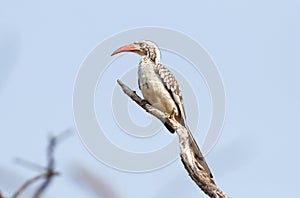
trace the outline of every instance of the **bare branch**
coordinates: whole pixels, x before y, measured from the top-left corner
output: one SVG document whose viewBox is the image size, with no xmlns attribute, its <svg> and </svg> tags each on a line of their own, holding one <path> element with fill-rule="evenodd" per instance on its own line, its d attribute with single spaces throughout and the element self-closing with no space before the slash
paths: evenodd
<svg viewBox="0 0 300 198">
<path fill-rule="evenodd" d="M 55 166 L 54 149 L 55 149 L 58 142 L 63 140 L 71 135 L 72 131 L 73 130 L 69 129 L 65 131 L 56 136 L 54 136 L 50 138 L 48 147 L 47 152 L 48 163 L 47 168 L 47 173 L 45 178 L 46 178 L 45 180 L 37 190 L 34 195 L 33 197 L 35 198 L 39 198 L 40 196 L 45 190 L 48 187 L 52 180 L 55 172 L 54 170 Z"/>
<path fill-rule="evenodd" d="M 47 170 L 47 168 L 33 162 L 23 159 L 19 158 L 15 158 L 14 161 L 17 164 L 26 168 L 36 171 L 38 171 L 42 172 Z"/>
<path fill-rule="evenodd" d="M 46 175 L 45 180 L 37 190 L 34 195 L 34 198 L 36 198 L 40 197 L 40 196 L 51 182 L 53 177 L 52 177 L 53 175 L 54 169 L 55 162 L 54 157 L 54 149 L 56 145 L 57 140 L 56 137 L 51 137 L 53 138 L 50 138 L 48 147 L 47 152 L 48 163 L 47 168 L 47 172 L 45 173 L 50 173 Z"/>
<path fill-rule="evenodd" d="M 209 176 L 205 170 L 198 161 L 190 157 L 195 155 L 193 154 L 198 152 L 195 147 L 190 147 L 189 140 L 189 129 L 183 126 L 173 118 L 169 116 L 152 106 L 145 100 L 144 100 L 137 95 L 135 91 L 132 90 L 127 86 L 119 80 L 117 82 L 121 87 L 124 93 L 127 95 L 135 102 L 145 110 L 160 120 L 161 122 L 166 123 L 175 130 L 179 137 L 180 147 L 181 151 L 180 155 L 183 163 L 190 176 L 202 191 L 212 198 L 227 198 L 226 194 L 219 189 L 213 179 Z"/>
<path fill-rule="evenodd" d="M 34 163 L 25 160 L 17 159 L 16 162 L 27 167 L 29 167 L 32 169 L 41 170 L 46 171 L 26 181 L 11 197 L 12 198 L 16 198 L 26 189 L 32 184 L 42 179 L 46 179 L 44 181 L 36 191 L 33 197 L 35 198 L 39 198 L 41 194 L 42 194 L 52 181 L 53 177 L 59 175 L 59 172 L 55 171 L 55 167 L 54 150 L 55 149 L 58 142 L 63 140 L 71 135 L 72 130 L 68 129 L 69 130 L 64 131 L 55 137 L 55 136 L 50 138 L 47 150 L 47 167 L 43 167 Z M 5 198 L 5 197 L 0 191 L 0 198 Z"/>
<path fill-rule="evenodd" d="M 13 198 L 17 198 L 28 186 L 37 181 L 41 179 L 41 178 L 45 178 L 55 176 L 60 174 L 57 172 L 46 172 L 44 173 L 43 173 L 32 178 L 28 180 L 16 191 L 12 197 Z M 1 195 L 0 197 L 1 198 Z"/>
</svg>

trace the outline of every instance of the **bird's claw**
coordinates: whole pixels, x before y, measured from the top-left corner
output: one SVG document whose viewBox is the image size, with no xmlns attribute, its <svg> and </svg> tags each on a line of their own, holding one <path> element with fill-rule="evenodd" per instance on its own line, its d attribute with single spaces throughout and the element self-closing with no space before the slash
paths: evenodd
<svg viewBox="0 0 300 198">
<path fill-rule="evenodd" d="M 173 108 L 171 114 L 169 116 L 170 120 L 171 119 L 175 118 L 175 108 Z"/>
<path fill-rule="evenodd" d="M 144 106 L 150 103 L 146 100 L 144 98 L 141 102 L 141 105 Z"/>
</svg>

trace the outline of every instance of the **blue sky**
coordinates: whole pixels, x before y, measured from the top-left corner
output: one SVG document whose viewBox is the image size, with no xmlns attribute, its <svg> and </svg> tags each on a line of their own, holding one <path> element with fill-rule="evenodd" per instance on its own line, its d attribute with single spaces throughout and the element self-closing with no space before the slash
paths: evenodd
<svg viewBox="0 0 300 198">
<path fill-rule="evenodd" d="M 0 168 L 0 190 L 9 194 L 27 179 L 37 173 L 18 166 L 12 161 L 16 157 L 20 157 L 43 164 L 45 160 L 45 149 L 48 135 L 58 133 L 67 128 L 74 128 L 72 102 L 73 86 L 79 67 L 89 52 L 105 39 L 121 31 L 141 26 L 157 26 L 169 28 L 185 33 L 198 42 L 206 49 L 217 65 L 225 87 L 226 97 L 226 117 L 222 133 L 217 144 L 206 157 L 220 187 L 232 197 L 280 197 L 299 196 L 298 180 L 300 175 L 298 153 L 300 99 L 299 82 L 300 20 L 300 1 L 208 1 L 188 1 L 177 3 L 169 1 L 125 1 L 121 2 L 79 1 L 58 1 L 44 2 L 32 1 L 2 1 L 0 8 L 0 129 L 1 133 L 0 146 L 1 163 Z M 86 149 L 77 134 L 57 147 L 57 169 L 63 173 L 47 191 L 46 197 L 61 197 L 61 192 L 66 197 L 95 197 L 87 188 L 74 181 L 73 173 L 77 165 L 85 167 L 107 182 L 121 197 L 129 198 L 140 197 L 199 197 L 201 193 L 187 175 L 179 160 L 157 171 L 136 174 L 115 170 L 97 161 Z M 200 134 L 195 138 L 201 143 Z"/>
</svg>

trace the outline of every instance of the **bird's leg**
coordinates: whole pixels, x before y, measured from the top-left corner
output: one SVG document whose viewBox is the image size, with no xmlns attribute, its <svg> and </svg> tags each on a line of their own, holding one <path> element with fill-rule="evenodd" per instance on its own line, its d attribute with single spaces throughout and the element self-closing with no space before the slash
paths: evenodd
<svg viewBox="0 0 300 198">
<path fill-rule="evenodd" d="M 151 105 L 147 100 L 143 99 L 142 98 L 141 105 L 143 107 L 145 107 L 147 104 Z"/>
<path fill-rule="evenodd" d="M 175 108 L 173 108 L 170 115 L 169 116 L 170 119 L 174 119 L 175 117 Z"/>
</svg>

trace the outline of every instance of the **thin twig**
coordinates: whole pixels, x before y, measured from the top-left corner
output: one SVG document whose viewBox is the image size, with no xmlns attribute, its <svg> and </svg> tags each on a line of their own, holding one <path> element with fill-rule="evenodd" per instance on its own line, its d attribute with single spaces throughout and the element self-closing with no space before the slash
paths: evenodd
<svg viewBox="0 0 300 198">
<path fill-rule="evenodd" d="M 54 136 L 50 138 L 49 143 L 47 150 L 48 165 L 47 166 L 47 173 L 48 173 L 45 180 L 37 190 L 35 193 L 33 197 L 35 198 L 39 198 L 40 196 L 50 184 L 53 178 L 53 173 L 55 173 L 54 169 L 55 167 L 54 149 L 55 149 L 58 142 L 61 141 L 70 136 L 73 131 L 70 129 L 69 129 L 65 131 L 56 136 Z"/>
<path fill-rule="evenodd" d="M 47 167 L 45 168 L 39 165 L 34 164 L 34 163 L 23 160 L 17 160 L 18 163 L 25 165 L 28 167 L 39 169 L 42 169 L 47 172 L 45 172 L 38 175 L 28 180 L 10 197 L 15 198 L 16 198 L 26 189 L 32 184 L 42 179 L 46 179 L 44 181 L 39 187 L 36 191 L 33 197 L 35 198 L 39 198 L 42 193 L 44 192 L 51 182 L 54 176 L 58 176 L 60 173 L 56 171 L 55 170 L 55 165 L 54 150 L 56 147 L 58 142 L 62 141 L 63 140 L 71 135 L 72 130 L 69 129 L 65 131 L 56 136 L 51 137 L 48 144 L 47 151 Z M 0 193 L 0 198 L 5 198 L 5 196 L 4 195 Z"/>
<path fill-rule="evenodd" d="M 169 116 L 152 106 L 146 101 L 139 97 L 136 93 L 123 83 L 119 79 L 117 82 L 121 87 L 124 93 L 127 95 L 142 108 L 160 120 L 161 122 L 166 123 L 178 134 L 179 138 L 181 153 L 180 152 L 181 159 L 184 165 L 190 176 L 202 191 L 212 198 L 227 198 L 227 195 L 219 189 L 214 181 L 208 174 L 198 161 L 193 158 L 194 154 L 198 152 L 195 147 L 190 147 L 189 141 L 189 130 L 176 121 L 176 119 Z"/>
<path fill-rule="evenodd" d="M 43 173 L 32 178 L 28 180 L 16 191 L 12 197 L 13 198 L 17 198 L 28 186 L 37 181 L 41 179 L 41 178 L 45 178 L 55 176 L 60 174 L 57 172 L 46 172 L 44 173 Z M 0 197 L 1 198 L 1 195 Z"/>
<path fill-rule="evenodd" d="M 53 138 L 50 138 L 48 147 L 47 151 L 48 163 L 47 169 L 47 173 L 51 173 L 54 172 L 54 167 L 55 163 L 54 156 L 54 149 L 56 145 L 57 140 L 56 137 L 51 137 Z M 50 174 L 47 174 L 45 178 L 46 178 L 45 180 L 37 190 L 34 195 L 34 198 L 36 198 L 40 197 L 40 196 L 51 182 L 53 177 L 52 176 L 54 175 Z"/>
<path fill-rule="evenodd" d="M 45 171 L 48 169 L 45 167 L 30 161 L 23 159 L 19 158 L 15 158 L 14 161 L 17 164 L 28 169 L 30 169 L 36 171 L 41 171 L 39 172 Z"/>
</svg>

